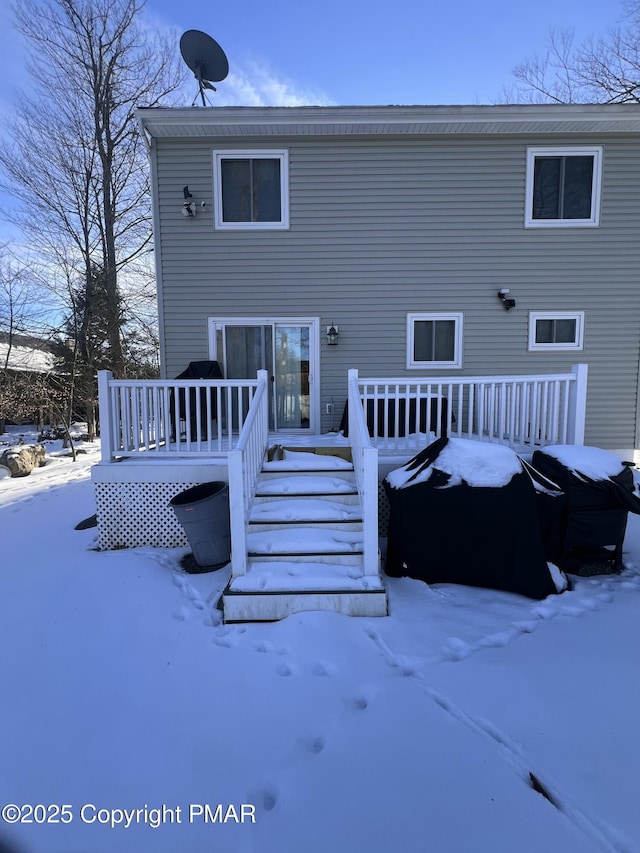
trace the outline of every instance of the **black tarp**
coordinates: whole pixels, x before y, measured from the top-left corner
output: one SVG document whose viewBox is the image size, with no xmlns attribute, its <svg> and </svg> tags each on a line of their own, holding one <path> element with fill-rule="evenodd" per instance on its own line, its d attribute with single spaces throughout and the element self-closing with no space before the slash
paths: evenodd
<svg viewBox="0 0 640 853">
<path fill-rule="evenodd" d="M 387 478 L 384 483 L 390 506 L 386 573 L 392 576 L 407 576 L 431 583 L 454 583 L 499 589 L 541 599 L 557 591 L 546 561 L 538 520 L 536 493 L 529 475 L 522 467 L 501 487 L 470 486 L 464 479 L 454 485 L 449 485 L 450 475 L 438 469 L 438 457 L 450 441 L 443 437 L 419 453 L 404 467 L 419 474 L 433 468 L 428 479 L 393 488 Z M 480 453 L 491 454 L 493 447 L 483 442 L 474 442 Z"/>
<path fill-rule="evenodd" d="M 223 379 L 222 372 L 218 361 L 204 360 L 202 361 L 191 361 L 186 369 L 175 378 L 180 380 L 187 379 Z M 206 439 L 208 435 L 209 424 L 207 413 L 207 390 L 203 388 L 200 392 L 200 418 L 201 438 Z M 189 411 L 191 436 L 194 441 L 197 436 L 197 410 L 196 389 L 189 389 Z M 179 413 L 181 421 L 185 421 L 187 409 L 186 402 L 186 390 L 182 387 L 178 391 Z M 176 407 L 172 390 L 170 405 L 174 436 L 180 434 L 180 429 L 176 429 Z M 216 395 L 211 393 L 211 420 L 215 419 L 217 415 Z"/>
<path fill-rule="evenodd" d="M 432 396 L 428 398 L 420 398 L 419 402 L 414 398 L 409 399 L 409 412 L 407 417 L 406 399 L 401 398 L 398 402 L 398 412 L 396 417 L 394 398 L 376 400 L 370 399 L 366 400 L 366 420 L 370 435 L 397 437 L 404 437 L 408 428 L 409 434 L 433 432 L 435 434 L 438 429 L 438 411 L 440 410 L 439 432 L 442 437 L 448 434 L 448 398 Z M 347 399 L 344 406 L 339 428 L 340 432 L 347 438 L 349 424 Z M 427 418 L 427 405 L 429 401 L 429 418 Z M 455 423 L 455 418 L 452 414 L 452 423 Z"/>
<path fill-rule="evenodd" d="M 538 496 L 540 518 L 543 525 L 543 537 L 547 558 L 564 570 L 580 574 L 584 563 L 597 562 L 599 556 L 605 572 L 607 561 L 613 571 L 622 571 L 622 552 L 629 510 L 640 515 L 640 500 L 634 490 L 633 474 L 630 468 L 621 464 L 620 473 L 595 479 L 580 471 L 567 467 L 554 454 L 554 447 L 534 452 L 532 459 L 533 475 L 540 474 L 557 485 L 563 496 L 561 500 L 550 501 L 546 492 L 542 491 Z M 604 451 L 597 448 L 579 448 L 588 461 L 590 449 L 601 455 Z M 606 548 L 610 555 L 607 559 Z"/>
</svg>

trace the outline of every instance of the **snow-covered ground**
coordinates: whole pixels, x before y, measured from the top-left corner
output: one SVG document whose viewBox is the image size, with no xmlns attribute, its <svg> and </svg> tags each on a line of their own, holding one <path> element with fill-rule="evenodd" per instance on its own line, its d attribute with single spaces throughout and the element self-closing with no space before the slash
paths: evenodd
<svg viewBox="0 0 640 853">
<path fill-rule="evenodd" d="M 75 462 L 58 455 L 25 479 L 0 479 L 0 802 L 0 841 L 26 853 L 414 853 L 575 853 L 640 850 L 640 810 L 637 805 L 640 764 L 640 524 L 630 515 L 626 547 L 627 571 L 621 576 L 578 579 L 573 590 L 540 603 L 502 592 L 442 585 L 431 588 L 411 579 L 388 579 L 391 616 L 362 620 L 329 613 L 301 613 L 278 623 L 224 626 L 215 606 L 229 572 L 187 576 L 178 567 L 185 550 L 95 551 L 95 529 L 73 530 L 95 510 L 88 470 L 98 458 L 97 444 Z M 547 791 L 551 801 L 532 788 L 531 773 Z"/>
</svg>

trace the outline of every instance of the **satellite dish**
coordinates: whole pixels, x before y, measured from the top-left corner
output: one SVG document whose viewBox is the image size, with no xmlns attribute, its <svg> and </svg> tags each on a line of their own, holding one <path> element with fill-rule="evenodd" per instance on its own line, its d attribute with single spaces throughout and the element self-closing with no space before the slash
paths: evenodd
<svg viewBox="0 0 640 853">
<path fill-rule="evenodd" d="M 203 106 L 206 106 L 205 95 L 205 89 L 216 90 L 211 81 L 219 82 L 227 77 L 229 70 L 228 60 L 221 46 L 212 38 L 205 33 L 197 30 L 189 30 L 184 33 L 180 40 L 180 49 L 183 59 L 188 67 L 193 71 L 199 87 L 199 93 Z M 197 94 L 193 104 L 197 99 Z"/>
</svg>

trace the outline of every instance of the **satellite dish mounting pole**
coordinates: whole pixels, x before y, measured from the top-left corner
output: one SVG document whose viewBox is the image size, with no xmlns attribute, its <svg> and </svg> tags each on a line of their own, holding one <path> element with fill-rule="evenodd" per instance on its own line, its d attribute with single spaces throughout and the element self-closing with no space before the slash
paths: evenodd
<svg viewBox="0 0 640 853">
<path fill-rule="evenodd" d="M 213 91 L 217 91 L 213 85 L 203 78 L 201 65 L 197 65 L 196 70 L 194 75 L 198 82 L 199 90 L 199 94 L 202 102 L 202 106 L 207 106 L 206 102 L 205 89 L 210 89 Z M 192 107 L 197 99 L 197 94 L 192 104 Z"/>
</svg>

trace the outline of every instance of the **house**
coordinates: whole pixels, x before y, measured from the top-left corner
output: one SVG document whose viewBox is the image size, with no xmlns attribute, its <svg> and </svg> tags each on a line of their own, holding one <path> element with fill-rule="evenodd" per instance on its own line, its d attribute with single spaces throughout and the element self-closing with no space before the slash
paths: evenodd
<svg viewBox="0 0 640 853">
<path fill-rule="evenodd" d="M 548 443 L 593 443 L 633 460 L 640 445 L 638 406 L 640 316 L 640 106 L 624 105 L 558 105 L 139 109 L 138 120 L 150 154 L 163 382 L 128 384 L 102 376 L 104 463 L 94 474 L 103 548 L 119 545 L 107 528 L 122 528 L 108 492 L 133 495 L 135 482 L 154 492 L 147 515 L 157 517 L 157 505 L 180 486 L 220 478 L 231 482 L 232 526 L 246 527 L 266 444 L 285 445 L 303 436 L 325 436 L 347 424 L 361 499 L 399 457 L 416 451 L 416 435 L 448 431 L 507 443 L 524 451 Z M 216 360 L 224 377 L 182 387 L 172 381 L 192 360 Z M 261 435 L 248 472 L 243 428 Z M 244 478 L 244 495 L 233 495 L 234 477 Z M 236 453 L 246 456 L 234 475 Z"/>
<path fill-rule="evenodd" d="M 0 369 L 21 373 L 48 373 L 53 369 L 55 361 L 51 345 L 48 341 L 44 341 L 32 336 L 19 334 L 11 334 L 0 331 Z"/>
<path fill-rule="evenodd" d="M 51 373 L 55 365 L 55 359 L 51 343 L 34 336 L 0 331 L 0 435 L 4 432 L 7 420 L 16 416 L 21 423 L 36 423 L 41 427 L 45 422 L 46 406 L 34 406 L 31 412 L 19 386 L 32 383 L 34 377 L 41 377 Z"/>
</svg>

